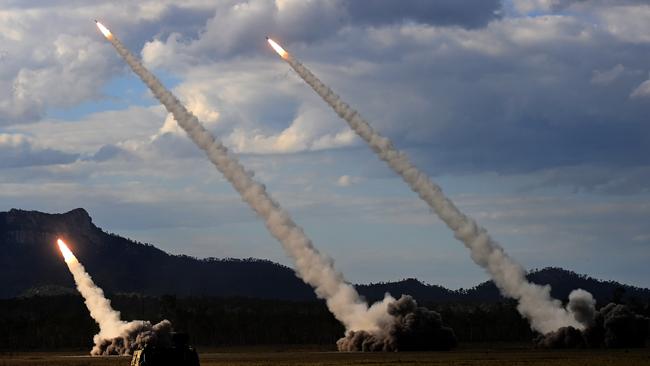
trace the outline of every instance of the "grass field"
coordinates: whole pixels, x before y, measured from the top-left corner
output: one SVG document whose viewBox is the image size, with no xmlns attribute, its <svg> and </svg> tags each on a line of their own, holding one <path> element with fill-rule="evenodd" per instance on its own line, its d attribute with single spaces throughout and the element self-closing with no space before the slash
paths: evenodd
<svg viewBox="0 0 650 366">
<path fill-rule="evenodd" d="M 605 366 L 609 365 L 632 366 L 650 366 L 650 349 L 620 350 L 556 350 L 550 351 L 521 348 L 517 349 L 467 349 L 438 353 L 349 353 L 300 351 L 274 352 L 255 350 L 248 352 L 208 352 L 200 354 L 201 366 L 216 365 L 232 366 L 241 365 L 253 366 L 260 365 L 359 365 L 378 366 L 391 364 L 410 365 L 455 365 L 459 366 L 484 365 L 521 365 L 532 366 L 536 365 Z M 81 354 L 45 353 L 30 353 L 0 354 L 0 366 L 43 366 L 47 365 L 58 366 L 129 366 L 130 357 L 89 357 Z"/>
</svg>

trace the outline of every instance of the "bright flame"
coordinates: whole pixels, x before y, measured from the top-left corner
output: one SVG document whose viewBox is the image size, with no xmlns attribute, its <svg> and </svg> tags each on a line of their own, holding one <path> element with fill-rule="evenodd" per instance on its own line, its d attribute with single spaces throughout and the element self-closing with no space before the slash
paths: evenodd
<svg viewBox="0 0 650 366">
<path fill-rule="evenodd" d="M 288 52 L 283 49 L 280 45 L 273 40 L 269 38 L 267 40 L 268 42 L 272 47 L 282 58 L 286 59 L 288 56 Z"/>
<path fill-rule="evenodd" d="M 99 29 L 106 38 L 108 38 L 112 37 L 112 34 L 108 28 L 107 28 L 101 23 L 97 21 L 96 20 L 96 24 Z"/>
<path fill-rule="evenodd" d="M 76 261 L 76 257 L 74 255 L 67 246 L 65 242 L 61 239 L 57 239 L 57 243 L 62 254 L 63 254 L 65 262 L 68 263 L 75 261 Z"/>
</svg>

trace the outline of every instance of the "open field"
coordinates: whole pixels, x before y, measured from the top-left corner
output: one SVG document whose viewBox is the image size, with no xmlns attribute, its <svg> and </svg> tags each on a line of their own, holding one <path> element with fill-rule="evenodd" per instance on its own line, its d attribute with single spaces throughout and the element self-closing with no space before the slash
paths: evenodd
<svg viewBox="0 0 650 366">
<path fill-rule="evenodd" d="M 450 352 L 436 353 L 349 353 L 327 352 L 262 352 L 258 350 L 251 352 L 204 353 L 200 355 L 202 365 L 225 365 L 229 366 L 244 365 L 359 365 L 379 366 L 392 364 L 411 365 L 461 365 L 465 366 L 478 365 L 524 365 L 528 366 L 541 365 L 572 365 L 597 366 L 601 365 L 642 366 L 650 365 L 650 349 L 620 350 L 563 350 L 546 351 L 519 348 L 521 349 L 463 349 Z M 89 357 L 77 354 L 49 353 L 0 354 L 0 366 L 39 366 L 43 365 L 62 366 L 128 366 L 130 357 Z"/>
</svg>

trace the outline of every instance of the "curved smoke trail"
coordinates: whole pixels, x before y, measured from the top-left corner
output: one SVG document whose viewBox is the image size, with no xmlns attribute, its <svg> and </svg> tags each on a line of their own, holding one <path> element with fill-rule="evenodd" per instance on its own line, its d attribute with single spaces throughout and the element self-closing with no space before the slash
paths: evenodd
<svg viewBox="0 0 650 366">
<path fill-rule="evenodd" d="M 254 211 L 264 219 L 267 229 L 282 245 L 285 250 L 295 262 L 298 275 L 302 280 L 314 287 L 317 295 L 325 300 L 329 309 L 339 321 L 343 323 L 347 330 L 362 330 L 377 331 L 383 323 L 390 322 L 392 317 L 386 312 L 387 304 L 395 300 L 390 297 L 370 307 L 361 298 L 353 286 L 346 282 L 342 274 L 335 269 L 332 260 L 319 252 L 304 232 L 267 192 L 265 186 L 255 181 L 252 172 L 247 171 L 210 132 L 206 130 L 196 117 L 184 107 L 180 101 L 150 72 L 140 62 L 110 31 L 98 23 L 99 28 L 121 56 L 171 114 L 196 145 L 204 151 L 209 159 Z"/>
<path fill-rule="evenodd" d="M 380 135 L 360 116 L 358 112 L 342 101 L 340 97 L 324 84 L 307 68 L 272 40 L 267 38 L 272 47 L 321 98 L 364 140 L 369 144 L 373 151 L 417 193 L 454 233 L 456 237 L 470 250 L 473 261 L 486 270 L 502 293 L 507 296 L 518 300 L 518 310 L 522 315 L 530 320 L 532 328 L 545 334 L 565 326 L 572 326 L 581 330 L 585 326 L 576 320 L 571 312 L 564 308 L 560 302 L 550 297 L 550 286 L 540 286 L 527 281 L 524 269 L 505 253 L 504 249 L 490 237 L 485 229 L 477 225 L 474 220 L 462 213 L 449 198 L 445 196 L 440 187 L 410 162 L 406 154 L 396 149 L 389 139 Z"/>
</svg>

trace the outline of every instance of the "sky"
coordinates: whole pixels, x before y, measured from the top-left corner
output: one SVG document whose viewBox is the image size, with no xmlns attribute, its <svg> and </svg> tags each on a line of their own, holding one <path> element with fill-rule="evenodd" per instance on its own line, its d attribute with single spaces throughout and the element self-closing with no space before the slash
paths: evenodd
<svg viewBox="0 0 650 366">
<path fill-rule="evenodd" d="M 511 256 L 528 269 L 557 266 L 598 277 L 650 288 L 650 35 L 650 5 L 644 0 L 287 0 L 89 1 L 0 0 L 0 211 L 17 208 L 57 213 L 83 206 L 103 230 L 155 245 L 169 253 L 205 257 L 266 258 L 291 266 L 291 262 L 263 225 L 145 88 L 96 29 L 93 19 L 102 21 L 234 152 L 306 231 L 320 251 L 329 255 L 350 282 L 363 283 L 413 278 L 453 288 L 471 287 L 488 278 L 446 227 L 293 72 L 265 43 L 266 34 L 276 39 L 426 171 L 463 210 L 483 225 Z"/>
</svg>

